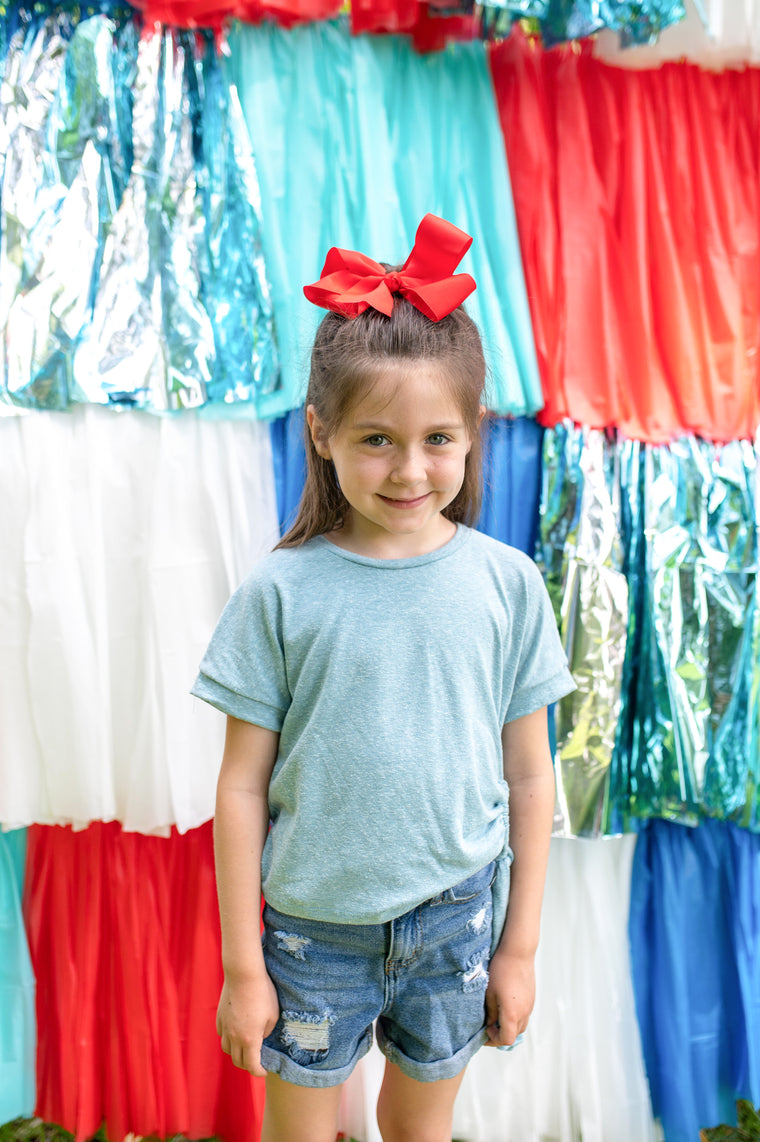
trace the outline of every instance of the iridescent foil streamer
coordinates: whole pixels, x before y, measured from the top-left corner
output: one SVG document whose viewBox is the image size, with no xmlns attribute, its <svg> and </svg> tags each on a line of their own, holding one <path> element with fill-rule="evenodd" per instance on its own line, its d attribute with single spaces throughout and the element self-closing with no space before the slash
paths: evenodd
<svg viewBox="0 0 760 1142">
<path fill-rule="evenodd" d="M 541 34 L 547 46 L 564 41 L 586 37 L 606 28 L 620 33 L 622 47 L 655 41 L 663 29 L 672 24 L 683 20 L 686 14 L 683 0 L 549 0 L 547 14 L 540 19 Z"/>
<path fill-rule="evenodd" d="M 199 253 L 202 249 L 203 215 L 196 184 L 194 123 L 187 109 L 197 105 L 187 34 L 155 31 L 140 38 L 133 89 L 132 126 L 133 161 L 129 179 L 106 240 L 90 326 L 77 349 L 74 375 L 87 400 L 164 411 L 203 405 L 214 361 L 213 329 L 200 299 Z"/>
<path fill-rule="evenodd" d="M 242 403 L 255 415 L 257 396 L 277 389 L 279 377 L 271 302 L 261 246 L 258 185 L 252 152 L 236 96 L 227 83 L 211 35 L 156 30 L 139 41 L 135 24 L 116 8 L 114 20 L 100 14 L 77 23 L 78 12 L 59 11 L 43 19 L 39 12 L 19 21 L 6 58 L 0 106 L 0 148 L 3 158 L 0 263 L 0 413 L 29 409 L 64 409 L 79 401 L 164 411 L 214 404 Z"/>
<path fill-rule="evenodd" d="M 90 400 L 107 400 L 110 404 L 164 411 L 214 404 L 248 403 L 254 413 L 257 395 L 274 390 L 280 382 L 272 310 L 260 239 L 260 209 L 255 164 L 235 92 L 229 88 L 211 35 L 165 30 L 144 36 L 139 45 L 132 117 L 133 162 L 130 177 L 107 239 L 90 328 L 76 354 L 76 377 Z"/>
<path fill-rule="evenodd" d="M 68 18 L 63 14 L 32 25 L 14 36 L 6 59 L 0 102 L 2 149 L 5 156 L 0 213 L 0 409 L 5 401 L 29 407 L 65 408 L 68 391 L 68 371 L 65 349 L 70 343 L 69 331 L 77 321 L 76 304 L 68 284 L 61 277 L 65 238 L 59 226 L 68 196 L 55 171 L 51 171 L 45 136 L 66 57 L 66 36 L 70 30 Z M 73 203 L 87 213 L 86 184 L 75 192 Z"/>
<path fill-rule="evenodd" d="M 531 21 L 547 45 L 586 37 L 607 28 L 619 32 L 622 46 L 654 42 L 664 28 L 685 18 L 686 13 L 683 0 L 487 0 L 483 3 L 476 3 L 472 0 L 438 0 L 430 5 L 430 14 L 444 16 L 475 13 L 479 16 L 480 34 L 483 39 L 501 38 L 508 35 L 513 20 L 527 19 Z"/>
<path fill-rule="evenodd" d="M 280 380 L 270 289 L 265 267 L 261 237 L 261 202 L 254 156 L 236 89 L 228 83 L 223 65 L 211 36 L 199 42 L 196 67 L 201 106 L 201 137 L 203 161 L 208 175 L 203 182 L 206 247 L 203 293 L 205 305 L 212 319 L 216 349 L 214 373 L 207 386 L 208 400 L 230 404 L 234 401 L 255 402 L 260 394 L 271 393 L 279 386 Z"/>
<path fill-rule="evenodd" d="M 74 16 L 62 11 L 41 21 L 36 12 L 24 35 L 16 34 L 6 62 L 2 101 L 5 164 L 2 194 L 2 244 L 0 251 L 0 406 L 61 409 L 77 396 L 71 372 L 76 343 L 89 318 L 92 291 L 106 229 L 122 193 L 131 156 L 124 146 L 124 86 L 114 65 L 130 32 L 103 14 L 77 23 Z"/>
<path fill-rule="evenodd" d="M 694 438 L 679 439 L 668 446 L 648 446 L 624 440 L 610 441 L 600 434 L 562 424 L 544 436 L 544 484 L 539 551 L 579 690 L 558 705 L 556 762 L 561 831 L 579 836 L 631 827 L 634 818 L 662 817 L 693 825 L 706 816 L 730 819 L 753 829 L 760 829 L 760 609 L 758 605 L 758 469 L 756 448 L 744 440 L 720 446 Z"/>
<path fill-rule="evenodd" d="M 741 441 L 722 446 L 686 437 L 668 446 L 646 448 L 640 485 L 629 489 L 632 514 L 638 514 L 644 567 L 638 585 L 638 662 L 629 754 L 621 759 L 621 787 L 617 792 L 622 807 L 637 817 L 658 816 L 695 824 L 703 814 L 737 819 L 750 825 L 758 778 L 757 694 L 760 644 L 757 604 L 756 456 L 751 444 Z"/>
<path fill-rule="evenodd" d="M 623 666 L 627 646 L 628 584 L 623 570 L 624 554 L 620 531 L 620 488 L 619 459 L 616 445 L 599 432 L 566 424 L 545 432 L 543 458 L 543 498 L 540 526 L 539 559 L 543 563 L 570 666 L 579 689 L 559 702 L 556 709 L 556 773 L 559 810 L 555 830 L 565 835 L 594 836 L 610 830 L 610 774 L 620 713 Z"/>
</svg>

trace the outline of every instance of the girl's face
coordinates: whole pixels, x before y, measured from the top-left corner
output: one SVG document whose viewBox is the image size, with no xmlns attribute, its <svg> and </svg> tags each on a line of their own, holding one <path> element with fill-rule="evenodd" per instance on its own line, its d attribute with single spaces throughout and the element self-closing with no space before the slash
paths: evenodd
<svg viewBox="0 0 760 1142">
<path fill-rule="evenodd" d="M 384 369 L 366 396 L 350 409 L 336 431 L 330 436 L 311 405 L 307 408 L 307 419 L 317 454 L 333 462 L 341 490 L 350 506 L 344 526 L 331 537 L 337 544 L 357 553 L 380 558 L 402 558 L 426 553 L 448 542 L 456 527 L 440 513 L 457 495 L 464 479 L 465 463 L 471 444 L 460 406 L 453 400 L 441 369 L 432 363 L 416 362 L 410 365 L 395 364 Z"/>
</svg>

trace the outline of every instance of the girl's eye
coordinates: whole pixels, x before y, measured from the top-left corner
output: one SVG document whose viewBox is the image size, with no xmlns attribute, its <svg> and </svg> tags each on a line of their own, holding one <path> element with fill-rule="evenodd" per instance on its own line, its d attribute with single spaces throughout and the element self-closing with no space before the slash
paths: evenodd
<svg viewBox="0 0 760 1142">
<path fill-rule="evenodd" d="M 365 443 L 371 445 L 369 446 L 377 447 L 381 446 L 387 442 L 387 437 L 381 434 L 375 434 L 365 439 Z"/>
<path fill-rule="evenodd" d="M 434 445 L 439 446 L 448 442 L 449 438 L 442 433 L 433 433 L 428 438 L 428 442 Z"/>
</svg>

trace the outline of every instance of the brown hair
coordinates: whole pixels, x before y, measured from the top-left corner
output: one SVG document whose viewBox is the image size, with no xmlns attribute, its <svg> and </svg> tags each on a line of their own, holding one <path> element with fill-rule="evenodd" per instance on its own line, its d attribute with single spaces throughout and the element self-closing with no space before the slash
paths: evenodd
<svg viewBox="0 0 760 1142">
<path fill-rule="evenodd" d="M 453 398 L 461 409 L 472 444 L 466 459 L 464 481 L 455 499 L 442 512 L 447 520 L 474 525 L 480 510 L 482 465 L 479 426 L 479 414 L 487 370 L 478 328 L 461 306 L 438 322 L 433 322 L 398 294 L 390 317 L 371 309 L 352 319 L 329 311 L 318 327 L 312 352 L 306 406 L 312 404 L 329 437 L 336 431 L 349 409 L 367 394 L 385 364 L 401 360 L 434 362 L 442 368 Z M 342 527 L 349 506 L 338 485 L 332 462 L 319 456 L 305 424 L 306 481 L 295 521 L 276 547 L 296 547 L 316 536 Z"/>
</svg>

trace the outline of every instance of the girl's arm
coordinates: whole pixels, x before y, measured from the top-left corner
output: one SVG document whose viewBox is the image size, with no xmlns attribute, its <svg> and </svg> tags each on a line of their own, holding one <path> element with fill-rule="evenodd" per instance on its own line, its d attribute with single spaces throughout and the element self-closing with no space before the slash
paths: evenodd
<svg viewBox="0 0 760 1142">
<path fill-rule="evenodd" d="M 262 1040 L 273 1030 L 279 1014 L 277 995 L 264 964 L 260 932 L 261 857 L 269 825 L 267 793 L 280 739 L 277 733 L 228 716 L 225 747 L 217 789 L 214 829 L 215 864 L 222 935 L 222 957 L 224 983 L 217 1014 L 217 1030 L 221 1037 L 223 1050 L 231 1056 L 234 1064 L 260 1076 L 265 1074 L 260 1058 Z"/>
<path fill-rule="evenodd" d="M 552 829 L 555 798 L 554 774 L 548 738 L 546 707 L 503 726 L 502 737 L 505 777 L 509 785 L 510 843 L 514 856 L 511 871 L 508 911 L 502 937 L 490 963 L 486 1001 L 488 1046 L 511 1045 L 527 1025 L 535 1001 L 535 979 L 534 960 L 539 938 L 541 908 Z"/>
</svg>

